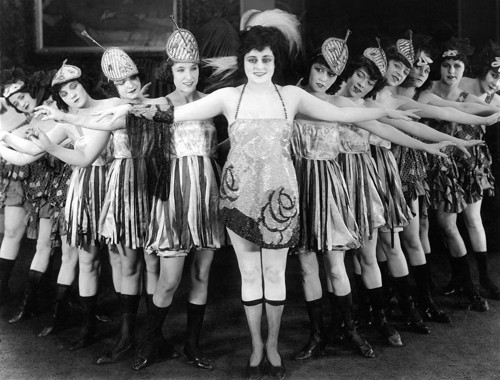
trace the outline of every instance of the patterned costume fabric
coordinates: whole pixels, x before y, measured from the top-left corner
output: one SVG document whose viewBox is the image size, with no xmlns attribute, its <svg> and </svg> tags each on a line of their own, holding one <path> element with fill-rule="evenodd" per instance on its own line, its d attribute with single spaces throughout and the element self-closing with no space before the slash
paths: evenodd
<svg viewBox="0 0 500 380">
<path fill-rule="evenodd" d="M 140 248 L 144 246 L 147 228 L 149 221 L 149 208 L 147 166 L 144 158 L 147 153 L 145 149 L 152 144 L 150 134 L 141 134 L 142 138 L 147 139 L 139 144 L 145 150 L 137 149 L 133 153 L 130 144 L 127 129 L 121 129 L 113 132 L 114 159 L 110 166 L 108 175 L 106 196 L 103 204 L 99 221 L 99 229 L 101 236 L 105 238 L 106 242 L 112 244 L 119 244 L 132 249 Z"/>
<path fill-rule="evenodd" d="M 388 206 L 387 215 L 387 222 L 385 227 L 392 230 L 396 228 L 402 228 L 409 224 L 412 217 L 411 211 L 408 207 L 403 192 L 402 185 L 396 161 L 390 149 L 392 143 L 373 134 L 370 134 L 369 141 L 371 145 L 371 150 L 372 156 L 377 166 L 377 170 L 384 190 Z"/>
<path fill-rule="evenodd" d="M 86 245 L 97 245 L 100 240 L 99 229 L 99 220 L 106 190 L 106 184 L 108 169 L 108 164 L 111 157 L 108 143 L 108 148 L 96 159 L 92 165 L 84 168 L 80 167 L 74 167 L 67 192 L 67 198 L 65 208 L 65 218 L 67 225 L 67 240 L 69 245 L 79 247 Z M 90 142 L 88 136 L 81 134 L 80 138 L 74 142 L 74 150 L 81 150 Z"/>
<path fill-rule="evenodd" d="M 487 144 L 473 146 L 468 149 L 471 157 L 467 157 L 461 152 L 455 149 L 455 154 L 459 176 L 459 182 L 465 192 L 465 200 L 467 204 L 471 204 L 481 200 L 483 196 L 494 196 L 495 192 L 495 180 L 493 176 L 491 167 L 492 163 L 492 159 Z M 469 125 L 457 124 L 454 135 L 455 137 L 466 140 L 484 140 L 485 130 L 485 126 L 477 125 Z M 464 102 L 469 94 L 463 92 L 457 101 Z M 487 99 L 491 102 L 491 98 Z"/>
<path fill-rule="evenodd" d="M 185 256 L 194 248 L 207 248 L 216 249 L 225 244 L 225 232 L 224 227 L 218 215 L 220 175 L 221 170 L 214 159 L 217 141 L 215 125 L 210 121 L 184 121 L 171 125 L 169 146 L 162 148 L 170 153 L 170 165 L 165 165 L 164 170 L 170 170 L 169 175 L 161 175 L 156 191 L 163 195 L 154 198 L 152 208 L 146 248 L 149 253 L 154 252 L 161 256 Z M 163 183 L 164 179 L 169 179 L 169 184 Z"/>
<path fill-rule="evenodd" d="M 359 237 L 362 246 L 366 238 L 371 239 L 374 230 L 386 225 L 388 207 L 384 189 L 380 180 L 375 163 L 370 154 L 369 137 L 369 132 L 363 130 L 353 125 L 344 124 L 340 126 L 340 139 L 341 145 L 338 161 L 342 169 L 343 175 L 346 181 L 350 200 L 359 229 Z"/>
<path fill-rule="evenodd" d="M 264 248 L 276 249 L 292 247 L 297 244 L 299 236 L 299 225 L 298 221 L 299 205 L 297 180 L 290 153 L 290 142 L 294 125 L 287 121 L 285 105 L 282 101 L 285 118 L 281 119 L 276 118 L 264 119 L 238 119 L 238 110 L 235 116 L 235 120 L 229 127 L 229 134 L 231 149 L 223 169 L 222 180 L 220 191 L 220 215 L 226 227 L 245 239 Z M 243 97 L 244 88 L 240 96 L 239 105 Z M 281 97 L 276 87 L 277 94 Z"/>
<path fill-rule="evenodd" d="M 299 187 L 300 211 L 299 215 L 300 227 L 300 239 L 297 248 L 294 252 L 305 252 L 341 250 L 359 248 L 358 229 L 350 203 L 347 187 L 340 167 L 336 160 L 339 153 L 340 143 L 339 129 L 336 123 L 329 123 L 309 120 L 295 119 L 292 141 L 292 151 Z"/>
</svg>

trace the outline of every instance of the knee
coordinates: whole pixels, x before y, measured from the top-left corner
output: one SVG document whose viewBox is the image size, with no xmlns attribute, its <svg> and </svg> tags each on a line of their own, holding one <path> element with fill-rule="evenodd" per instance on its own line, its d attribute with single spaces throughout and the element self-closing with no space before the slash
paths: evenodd
<svg viewBox="0 0 500 380">
<path fill-rule="evenodd" d="M 155 294 L 163 295 L 175 292 L 179 284 L 180 280 L 180 278 L 168 278 L 170 279 L 160 277 L 160 278 L 156 286 Z"/>
<path fill-rule="evenodd" d="M 267 284 L 271 284 L 277 286 L 284 284 L 285 280 L 285 272 L 284 268 L 280 268 L 276 267 L 272 266 L 274 267 L 268 267 L 264 269 L 264 278 Z"/>
<path fill-rule="evenodd" d="M 347 275 L 345 269 L 346 268 L 342 265 L 334 265 L 329 268 L 327 272 L 328 277 L 332 280 L 337 281 L 341 280 Z"/>
<path fill-rule="evenodd" d="M 61 258 L 61 266 L 69 266 L 76 267 L 76 266 L 78 262 L 78 256 L 75 252 L 69 251 L 71 252 L 65 252 L 63 251 Z"/>
<path fill-rule="evenodd" d="M 97 260 L 80 260 L 79 265 L 80 269 L 80 273 L 92 273 L 97 272 L 97 271 L 99 267 L 99 261 Z"/>
<path fill-rule="evenodd" d="M 479 216 L 473 215 L 475 216 L 468 216 L 464 218 L 465 226 L 466 224 L 467 229 L 472 230 L 470 229 L 479 230 L 483 228 L 482 220 L 480 216 Z"/>
<path fill-rule="evenodd" d="M 121 263 L 121 270 L 122 276 L 129 277 L 135 276 L 136 275 L 140 272 L 141 266 L 141 261 L 139 260 L 125 260 L 125 261 Z"/>
<path fill-rule="evenodd" d="M 240 267 L 240 276 L 241 274 L 242 283 L 247 284 L 252 284 L 257 283 L 261 281 L 262 272 L 261 271 L 260 266 L 256 265 L 254 266 L 248 266 Z"/>
<path fill-rule="evenodd" d="M 23 235 L 24 230 L 17 228 L 12 227 L 5 225 L 4 232 L 4 238 L 10 239 L 13 240 L 18 240 L 20 241 Z"/>
<path fill-rule="evenodd" d="M 145 268 L 147 272 L 152 273 L 159 273 L 159 260 L 158 256 L 154 255 L 148 255 L 146 256 L 145 257 Z"/>
<path fill-rule="evenodd" d="M 192 280 L 198 282 L 203 283 L 207 283 L 209 279 L 210 270 L 210 266 L 203 266 L 199 267 L 196 267 L 194 271 L 193 272 L 193 276 Z"/>
</svg>

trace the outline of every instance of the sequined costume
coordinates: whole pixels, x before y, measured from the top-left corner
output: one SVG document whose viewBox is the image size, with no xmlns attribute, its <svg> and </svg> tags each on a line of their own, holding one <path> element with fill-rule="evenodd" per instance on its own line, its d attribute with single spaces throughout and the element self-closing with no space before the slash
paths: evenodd
<svg viewBox="0 0 500 380">
<path fill-rule="evenodd" d="M 292 150 L 299 188 L 300 210 L 299 216 L 300 226 L 300 241 L 294 252 L 305 252 L 341 250 L 359 248 L 358 229 L 350 203 L 347 187 L 340 167 L 336 160 L 339 153 L 340 141 L 338 124 L 309 120 L 295 119 L 292 140 Z"/>
<path fill-rule="evenodd" d="M 378 175 L 374 161 L 370 154 L 369 136 L 368 132 L 353 125 L 343 124 L 340 127 L 340 153 L 338 157 L 338 161 L 341 167 L 347 186 L 356 221 L 359 228 L 360 243 L 363 245 L 366 238 L 371 239 L 374 230 L 383 226 L 386 224 L 387 204 L 382 184 Z"/>
<path fill-rule="evenodd" d="M 103 204 L 99 221 L 99 229 L 101 236 L 105 238 L 106 242 L 112 244 L 119 244 L 132 249 L 144 247 L 150 212 L 149 206 L 147 168 L 145 158 L 146 152 L 139 150 L 132 152 L 127 129 L 121 129 L 113 132 L 114 159 L 109 168 L 106 194 Z M 148 140 L 137 144 L 145 148 L 152 145 L 150 134 L 143 133 L 139 136 Z"/>
<path fill-rule="evenodd" d="M 403 194 L 402 185 L 396 161 L 390 149 L 391 145 L 389 141 L 373 134 L 369 134 L 369 140 L 371 147 L 372 156 L 377 166 L 377 171 L 383 187 L 388 207 L 387 212 L 387 222 L 385 228 L 391 230 L 400 230 L 408 224 L 412 217 L 411 211 L 407 205 L 405 198 Z"/>
<path fill-rule="evenodd" d="M 174 123 L 170 128 L 170 138 L 168 150 L 170 154 L 170 167 L 165 166 L 165 170 L 170 170 L 170 176 L 160 176 L 160 178 L 170 178 L 170 184 L 167 188 L 160 182 L 159 186 L 169 193 L 161 197 L 155 197 L 153 202 L 148 233 L 147 252 L 155 252 L 161 256 L 184 256 L 194 248 L 207 248 L 216 249 L 225 243 L 225 232 L 224 227 L 218 215 L 220 175 L 220 168 L 214 160 L 217 141 L 215 126 L 211 121 L 185 121 Z"/>
<path fill-rule="evenodd" d="M 65 218 L 67 225 L 67 240 L 69 245 L 80 247 L 84 245 L 97 245 L 100 240 L 99 229 L 99 220 L 106 190 L 106 184 L 108 169 L 108 164 L 111 157 L 109 149 L 105 149 L 92 165 L 87 167 L 74 167 L 67 192 L 67 197 L 65 207 Z M 80 131 L 80 136 L 74 143 L 74 150 L 83 150 L 90 141 L 92 137 L 88 135 L 84 135 L 79 127 L 76 128 Z"/>
<path fill-rule="evenodd" d="M 467 204 L 471 204 L 481 200 L 483 196 L 494 196 L 495 192 L 495 179 L 493 176 L 491 168 L 492 160 L 487 144 L 473 146 L 468 149 L 471 157 L 466 157 L 464 153 L 458 150 L 454 151 L 456 159 L 459 176 L 459 182 L 465 193 L 465 200 Z M 485 126 L 479 125 L 457 124 L 454 133 L 454 137 L 466 140 L 484 140 L 485 130 Z M 469 94 L 462 92 L 457 101 L 464 102 Z M 492 96 L 485 100 L 491 103 Z"/>
<path fill-rule="evenodd" d="M 264 248 L 276 249 L 292 247 L 297 244 L 299 236 L 298 214 L 299 210 L 297 180 L 290 153 L 290 142 L 294 125 L 287 120 L 286 109 L 282 99 L 284 118 L 256 119 L 238 119 L 239 106 L 243 100 L 244 86 L 239 99 L 234 121 L 229 127 L 229 134 L 231 149 L 223 169 L 222 180 L 220 191 L 220 214 L 223 222 L 228 228 L 243 238 Z M 277 95 L 281 95 L 276 87 Z"/>
</svg>

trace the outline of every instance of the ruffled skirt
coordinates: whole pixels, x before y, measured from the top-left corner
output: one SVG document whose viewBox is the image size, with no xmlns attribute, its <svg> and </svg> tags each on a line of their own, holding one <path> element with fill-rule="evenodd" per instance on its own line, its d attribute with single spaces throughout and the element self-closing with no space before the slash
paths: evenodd
<svg viewBox="0 0 500 380">
<path fill-rule="evenodd" d="M 69 245 L 80 247 L 84 245 L 97 245 L 99 241 L 99 219 L 106 190 L 106 182 L 107 166 L 91 166 L 84 168 L 78 167 L 74 168 L 69 184 L 65 209 L 65 218 L 67 225 L 67 240 Z"/>
<path fill-rule="evenodd" d="M 375 163 L 370 155 L 366 153 L 352 153 L 338 155 L 338 161 L 342 170 L 344 178 L 346 181 L 349 196 L 359 230 L 360 243 L 363 245 L 366 238 L 371 239 L 374 230 L 386 225 L 387 203 L 384 190 L 376 169 Z"/>
<path fill-rule="evenodd" d="M 344 180 L 340 166 L 335 160 L 314 160 L 297 157 L 294 160 L 299 188 L 300 209 L 299 213 L 300 233 L 299 242 L 294 252 L 301 252 L 343 250 L 359 248 L 358 231 L 357 224 L 351 206 L 347 186 Z"/>
<path fill-rule="evenodd" d="M 103 205 L 99 222 L 100 233 L 107 243 L 112 244 L 118 244 L 133 249 L 140 248 L 144 246 L 149 219 L 149 207 L 147 187 L 147 176 L 145 160 L 142 158 L 115 158 L 110 166 L 107 184 L 107 190 Z"/>
</svg>

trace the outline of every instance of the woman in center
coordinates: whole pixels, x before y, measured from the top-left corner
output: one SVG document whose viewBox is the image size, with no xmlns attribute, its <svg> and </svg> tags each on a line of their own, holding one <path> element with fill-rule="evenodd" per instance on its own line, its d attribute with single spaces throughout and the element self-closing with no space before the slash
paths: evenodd
<svg viewBox="0 0 500 380">
<path fill-rule="evenodd" d="M 243 86 L 220 89 L 195 102 L 176 107 L 173 113 L 173 121 L 204 120 L 222 114 L 228 119 L 231 149 L 223 170 L 220 193 L 220 214 L 226 226 L 238 260 L 242 283 L 241 294 L 252 341 L 252 352 L 245 371 L 246 378 L 262 378 L 262 364 L 266 358 L 271 365 L 270 377 L 281 379 L 286 378 L 285 369 L 278 348 L 278 338 L 282 313 L 286 299 L 285 272 L 288 249 L 298 243 L 298 189 L 296 176 L 290 153 L 290 143 L 295 115 L 299 113 L 319 120 L 352 122 L 375 119 L 385 116 L 406 119 L 416 116 L 412 113 L 380 109 L 338 108 L 323 101 L 295 86 L 277 86 L 272 79 L 280 66 L 282 57 L 286 56 L 286 42 L 283 35 L 276 28 L 255 26 L 242 34 L 236 62 L 239 75 L 245 73 L 247 81 Z M 110 110 L 105 114 L 114 114 L 115 121 L 127 112 L 159 121 L 167 121 L 172 119 L 172 107 L 167 110 L 161 105 L 145 105 L 137 106 L 123 105 Z M 265 308 L 269 336 L 264 344 L 261 331 L 261 320 Z"/>
</svg>

